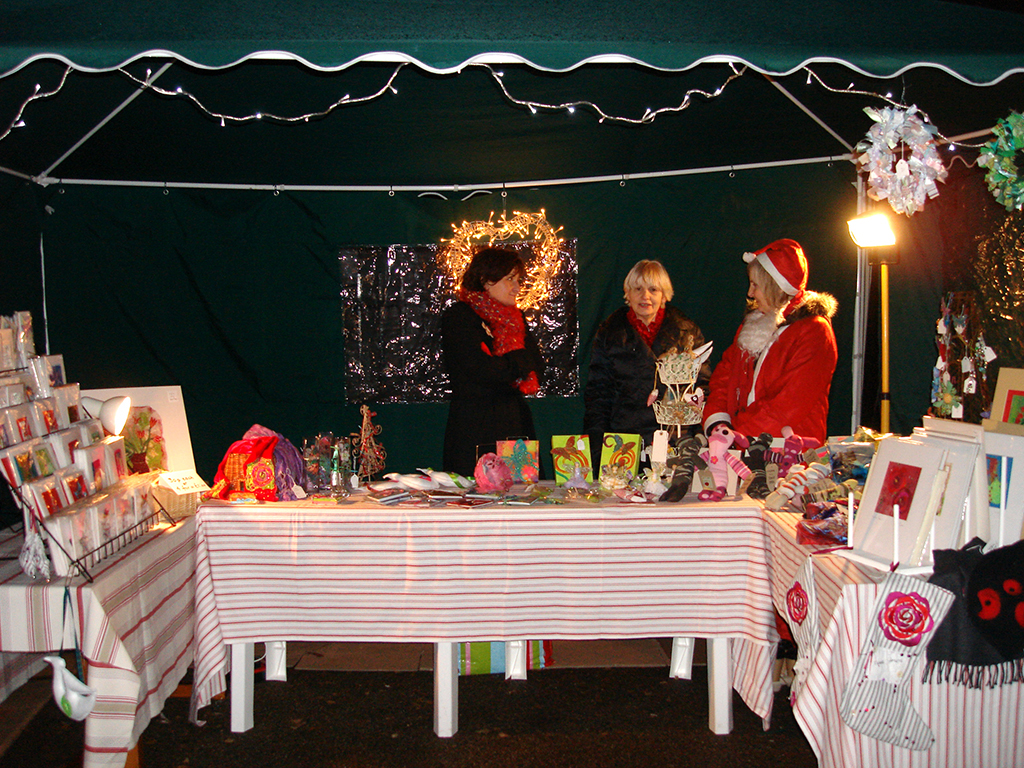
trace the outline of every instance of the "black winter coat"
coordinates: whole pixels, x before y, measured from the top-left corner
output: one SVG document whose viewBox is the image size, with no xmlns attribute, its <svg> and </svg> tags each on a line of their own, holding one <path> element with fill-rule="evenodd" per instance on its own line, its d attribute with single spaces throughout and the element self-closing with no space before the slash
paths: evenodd
<svg viewBox="0 0 1024 768">
<path fill-rule="evenodd" d="M 600 444 L 602 432 L 640 434 L 648 445 L 659 426 L 653 408 L 646 403 L 656 382 L 656 359 L 673 348 L 679 351 L 704 345 L 704 337 L 697 324 L 673 306 L 666 305 L 662 323 L 650 348 L 628 321 L 627 315 L 629 308 L 624 306 L 612 313 L 598 328 L 593 345 L 588 378 L 584 393 L 585 409 L 583 431 L 590 435 L 592 447 Z M 710 376 L 710 367 L 705 363 L 697 383 L 705 386 Z M 666 390 L 662 384 L 659 396 Z"/>
<path fill-rule="evenodd" d="M 478 447 L 481 454 L 495 450 L 495 441 L 519 437 L 537 439 L 528 401 L 514 383 L 534 370 L 542 381 L 543 363 L 536 340 L 527 327 L 524 349 L 512 351 L 500 356 L 490 354 L 483 349 L 493 350 L 494 341 L 481 317 L 467 303 L 459 301 L 447 309 L 442 317 L 442 337 L 444 360 L 452 390 L 444 442 L 443 469 L 472 477 L 476 464 Z"/>
</svg>

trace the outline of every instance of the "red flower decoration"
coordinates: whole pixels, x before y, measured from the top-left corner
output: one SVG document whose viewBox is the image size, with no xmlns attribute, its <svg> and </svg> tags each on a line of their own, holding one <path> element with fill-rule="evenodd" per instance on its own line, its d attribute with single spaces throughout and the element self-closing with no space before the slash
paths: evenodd
<svg viewBox="0 0 1024 768">
<path fill-rule="evenodd" d="M 786 597 L 787 611 L 790 617 L 797 625 L 801 625 L 807 617 L 809 600 L 806 591 L 799 582 L 795 582 L 793 586 L 787 593 Z"/>
<path fill-rule="evenodd" d="M 906 594 L 895 591 L 886 596 L 885 606 L 877 617 L 885 638 L 909 647 L 919 645 L 925 633 L 929 633 L 934 626 L 929 601 L 917 593 Z"/>
</svg>

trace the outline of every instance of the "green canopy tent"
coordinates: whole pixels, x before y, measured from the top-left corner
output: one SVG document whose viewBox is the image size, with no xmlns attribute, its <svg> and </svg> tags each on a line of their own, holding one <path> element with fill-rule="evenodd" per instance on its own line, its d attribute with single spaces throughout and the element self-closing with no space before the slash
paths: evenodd
<svg viewBox="0 0 1024 768">
<path fill-rule="evenodd" d="M 843 310 L 836 327 L 845 353 L 833 388 L 831 430 L 842 433 L 859 421 L 868 270 L 845 234 L 845 220 L 857 210 L 850 151 L 871 125 L 862 108 L 895 102 L 920 106 L 944 135 L 970 144 L 1021 102 L 1024 79 L 1024 16 L 1015 12 L 933 0 L 796 3 L 599 2 L 429 3 L 393 0 L 356 7 L 307 3 L 173 3 L 135 9 L 121 4 L 12 0 L 0 12 L 0 232 L 12 266 L 0 310 L 33 309 L 51 350 L 65 354 L 70 375 L 88 387 L 182 383 L 201 472 L 211 476 L 217 456 L 255 420 L 297 439 L 321 430 L 355 428 L 354 405 L 345 403 L 335 256 L 339 245 L 438 242 L 460 221 L 486 218 L 493 211 L 542 208 L 579 243 L 580 361 L 584 372 L 595 325 L 617 304 L 622 276 L 637 257 L 652 255 L 665 261 L 677 283 L 678 300 L 722 351 L 738 321 L 744 277 L 738 254 L 784 235 L 802 240 L 812 257 L 812 286 L 838 294 Z M 929 330 L 942 288 L 940 263 L 951 247 L 936 221 L 942 196 L 926 208 L 894 279 L 895 320 L 905 332 L 893 352 L 908 368 L 894 386 L 894 425 L 907 431 L 927 404 L 932 349 Z M 439 460 L 443 405 L 381 406 L 385 442 L 397 470 Z M 550 435 L 578 429 L 579 397 L 534 406 Z"/>
</svg>

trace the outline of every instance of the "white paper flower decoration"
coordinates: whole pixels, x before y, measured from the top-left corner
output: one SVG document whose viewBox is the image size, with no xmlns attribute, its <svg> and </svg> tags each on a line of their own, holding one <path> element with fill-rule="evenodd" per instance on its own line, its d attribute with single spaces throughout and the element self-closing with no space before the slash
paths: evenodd
<svg viewBox="0 0 1024 768">
<path fill-rule="evenodd" d="M 911 215 L 921 209 L 927 199 L 938 196 L 937 181 L 945 181 L 948 172 L 940 159 L 934 137 L 937 129 L 920 117 L 914 105 L 905 110 L 889 107 L 878 109 L 869 107 L 864 110 L 874 122 L 865 139 L 858 143 L 854 160 L 868 175 L 868 196 L 875 200 L 887 200 L 895 212 Z"/>
</svg>

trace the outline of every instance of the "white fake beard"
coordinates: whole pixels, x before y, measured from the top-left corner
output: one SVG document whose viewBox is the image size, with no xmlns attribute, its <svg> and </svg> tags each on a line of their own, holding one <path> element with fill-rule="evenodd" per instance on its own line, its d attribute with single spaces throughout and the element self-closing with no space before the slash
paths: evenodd
<svg viewBox="0 0 1024 768">
<path fill-rule="evenodd" d="M 755 357 L 759 356 L 766 347 L 774 340 L 778 327 L 778 318 L 755 310 L 747 315 L 736 341 L 741 349 Z"/>
</svg>

